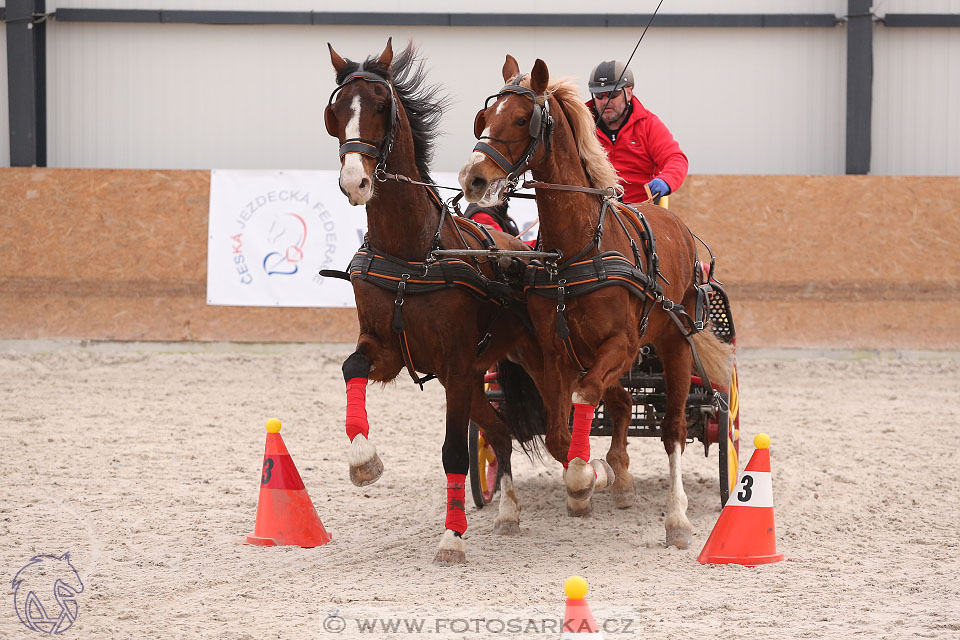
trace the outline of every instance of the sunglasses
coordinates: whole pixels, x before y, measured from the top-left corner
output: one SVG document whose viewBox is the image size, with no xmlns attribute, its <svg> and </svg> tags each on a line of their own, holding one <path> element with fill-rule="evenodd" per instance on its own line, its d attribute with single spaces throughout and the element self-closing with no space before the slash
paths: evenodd
<svg viewBox="0 0 960 640">
<path fill-rule="evenodd" d="M 614 98 L 622 92 L 618 91 L 609 91 L 607 92 L 601 92 L 593 94 L 595 99 L 605 100 L 609 100 Z"/>
</svg>

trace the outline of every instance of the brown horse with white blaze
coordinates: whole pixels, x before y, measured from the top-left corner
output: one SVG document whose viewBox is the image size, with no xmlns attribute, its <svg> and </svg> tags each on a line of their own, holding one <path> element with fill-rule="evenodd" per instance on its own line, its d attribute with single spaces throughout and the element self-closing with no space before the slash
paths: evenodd
<svg viewBox="0 0 960 640">
<path fill-rule="evenodd" d="M 430 372 L 438 378 L 446 393 L 446 433 L 441 457 L 447 478 L 447 507 L 445 527 L 434 561 L 449 564 L 465 563 L 465 478 L 469 468 L 467 430 L 471 416 L 483 429 L 506 474 L 495 532 L 519 534 L 519 511 L 510 476 L 511 435 L 522 442 L 542 431 L 543 418 L 535 413 L 540 393 L 516 362 L 535 372 L 542 368 L 541 353 L 522 304 L 511 304 L 509 287 L 495 288 L 506 266 L 483 260 L 432 257 L 433 249 L 480 249 L 490 245 L 517 251 L 528 249 L 521 241 L 503 233 L 486 231 L 468 220 L 452 215 L 431 186 L 428 171 L 436 123 L 445 103 L 426 85 L 412 45 L 395 57 L 389 41 L 381 54 L 362 63 L 346 60 L 329 47 L 338 85 L 325 112 L 326 130 L 340 141 L 340 187 L 352 205 L 365 205 L 368 225 L 367 239 L 350 264 L 349 273 L 355 292 L 360 330 L 356 351 L 342 365 L 347 388 L 346 430 L 351 440 L 349 459 L 351 480 L 360 487 L 378 480 L 384 467 L 370 438 L 365 405 L 367 382 L 390 382 L 405 368 L 416 382 L 423 383 L 417 372 Z M 534 399 L 523 411 L 492 407 L 484 394 L 484 373 L 495 363 L 505 373 L 503 382 L 517 381 L 519 394 Z"/>
<path fill-rule="evenodd" d="M 709 377 L 725 384 L 730 378 L 730 350 L 682 310 L 697 308 L 698 272 L 694 237 L 685 224 L 669 211 L 648 203 L 639 205 L 639 216 L 610 197 L 617 184 L 616 174 L 595 136 L 593 118 L 579 97 L 576 86 L 568 81 L 551 82 L 546 64 L 538 58 L 530 75 L 521 75 L 516 60 L 508 55 L 502 70 L 505 85 L 476 116 L 475 134 L 481 141 L 458 176 L 467 201 L 495 204 L 527 168 L 535 179 L 542 248 L 562 254 L 556 275 L 540 269 L 541 279 L 525 280 L 529 313 L 534 321 L 546 368 L 540 386 L 548 415 L 546 446 L 553 456 L 569 465 L 564 473 L 570 515 L 589 514 L 591 493 L 599 480 L 596 465 L 589 465 L 589 432 L 595 409 L 601 401 L 615 428 L 607 459 L 614 473 L 613 493 L 617 506 L 629 506 L 636 499 L 626 446 L 632 399 L 618 381 L 636 360 L 641 345 L 653 344 L 663 364 L 667 403 L 661 436 L 670 463 L 665 525 L 667 544 L 686 548 L 692 539 L 692 528 L 686 516 L 687 499 L 682 486 L 681 457 L 686 441 L 685 409 L 693 364 L 691 339 Z M 583 187 L 585 191 L 556 190 L 557 184 Z M 572 435 L 567 427 L 572 405 L 574 412 Z"/>
</svg>

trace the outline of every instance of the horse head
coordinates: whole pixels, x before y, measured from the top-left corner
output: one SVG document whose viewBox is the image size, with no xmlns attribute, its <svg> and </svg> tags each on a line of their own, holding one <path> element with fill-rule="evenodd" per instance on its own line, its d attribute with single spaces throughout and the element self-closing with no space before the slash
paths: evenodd
<svg viewBox="0 0 960 640">
<path fill-rule="evenodd" d="M 398 104 L 389 79 L 393 60 L 392 38 L 388 40 L 372 71 L 360 70 L 360 65 L 344 59 L 328 44 L 332 64 L 336 72 L 338 85 L 331 96 L 324 114 L 327 132 L 340 140 L 341 168 L 339 182 L 340 188 L 352 205 L 364 205 L 373 197 L 378 173 L 383 171 L 396 131 L 398 116 Z"/>
<path fill-rule="evenodd" d="M 519 177 L 531 165 L 540 161 L 550 152 L 554 125 L 554 120 L 550 113 L 550 102 L 548 94 L 549 72 L 545 63 L 538 58 L 528 78 L 520 72 L 518 62 L 508 53 L 501 71 L 505 85 L 498 93 L 488 97 L 484 107 L 475 115 L 474 134 L 479 140 L 469 160 L 461 170 L 458 177 L 466 200 L 488 206 L 501 202 L 506 190 L 514 185 Z"/>
</svg>

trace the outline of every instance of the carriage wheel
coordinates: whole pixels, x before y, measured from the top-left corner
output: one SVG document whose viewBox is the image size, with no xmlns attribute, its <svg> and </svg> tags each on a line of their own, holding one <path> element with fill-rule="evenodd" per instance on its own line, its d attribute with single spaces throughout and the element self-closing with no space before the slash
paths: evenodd
<svg viewBox="0 0 960 640">
<path fill-rule="evenodd" d="M 499 488 L 500 477 L 497 459 L 492 447 L 486 441 L 477 423 L 470 421 L 468 430 L 469 468 L 471 488 L 474 501 L 478 509 L 483 507 L 491 502 L 495 493 Z"/>
<path fill-rule="evenodd" d="M 737 367 L 734 359 L 729 392 L 721 394 L 728 409 L 721 409 L 717 416 L 718 422 L 724 430 L 721 435 L 726 434 L 720 440 L 718 445 L 719 453 L 719 478 L 721 501 L 721 506 L 725 504 L 738 479 L 740 430 L 739 425 L 739 397 Z"/>
</svg>

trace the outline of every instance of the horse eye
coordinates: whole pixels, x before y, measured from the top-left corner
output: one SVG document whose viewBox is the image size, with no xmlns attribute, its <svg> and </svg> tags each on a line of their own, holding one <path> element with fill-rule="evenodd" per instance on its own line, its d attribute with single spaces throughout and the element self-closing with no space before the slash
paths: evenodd
<svg viewBox="0 0 960 640">
<path fill-rule="evenodd" d="M 380 114 L 384 113 L 386 109 L 386 105 L 383 103 L 378 103 L 376 106 L 376 112 Z"/>
<path fill-rule="evenodd" d="M 524 117 L 520 117 L 516 122 L 516 126 L 526 126 L 528 122 L 527 118 Z"/>
</svg>

